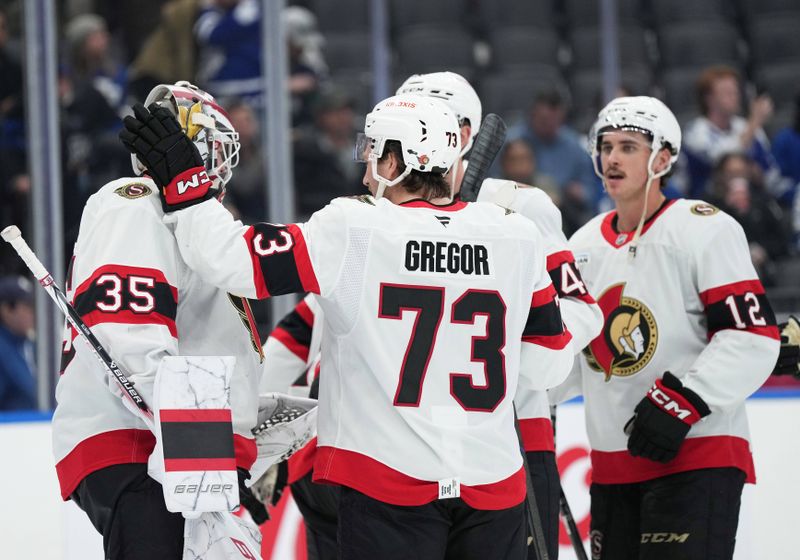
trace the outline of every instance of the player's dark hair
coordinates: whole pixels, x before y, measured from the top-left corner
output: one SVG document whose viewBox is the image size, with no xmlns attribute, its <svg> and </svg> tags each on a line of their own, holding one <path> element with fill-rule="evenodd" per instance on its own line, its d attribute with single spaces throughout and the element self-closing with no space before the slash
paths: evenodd
<svg viewBox="0 0 800 560">
<path fill-rule="evenodd" d="M 409 192 L 427 200 L 446 197 L 450 197 L 450 185 L 444 174 L 433 171 L 429 172 L 421 172 L 413 169 L 409 174 L 400 184 L 403 188 Z M 383 156 L 379 159 L 384 160 L 391 154 L 395 157 L 398 167 L 398 172 L 402 174 L 406 168 L 402 153 L 402 147 L 399 141 L 389 140 L 385 144 Z"/>
</svg>

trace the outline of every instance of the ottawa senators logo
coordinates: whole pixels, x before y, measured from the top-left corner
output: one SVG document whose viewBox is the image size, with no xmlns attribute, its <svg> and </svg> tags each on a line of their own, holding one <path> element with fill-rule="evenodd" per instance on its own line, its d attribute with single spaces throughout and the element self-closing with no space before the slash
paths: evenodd
<svg viewBox="0 0 800 560">
<path fill-rule="evenodd" d="M 719 209 L 711 204 L 705 203 L 699 203 L 694 205 L 690 209 L 693 214 L 700 216 L 710 216 L 718 213 Z"/>
<path fill-rule="evenodd" d="M 147 185 L 140 183 L 131 183 L 117 188 L 114 192 L 124 198 L 131 199 L 137 199 L 149 195 L 152 191 Z"/>
<path fill-rule="evenodd" d="M 611 286 L 596 300 L 604 313 L 604 327 L 600 335 L 583 351 L 590 368 L 605 374 L 605 380 L 609 381 L 612 375 L 626 377 L 635 374 L 645 367 L 655 352 L 658 339 L 657 325 L 651 311 L 639 300 L 622 296 L 626 284 L 622 283 Z"/>
</svg>

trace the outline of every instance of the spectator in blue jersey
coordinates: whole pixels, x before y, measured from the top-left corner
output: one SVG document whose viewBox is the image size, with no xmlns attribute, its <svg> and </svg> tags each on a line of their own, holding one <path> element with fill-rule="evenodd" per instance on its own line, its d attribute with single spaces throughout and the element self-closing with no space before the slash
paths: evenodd
<svg viewBox="0 0 800 560">
<path fill-rule="evenodd" d="M 195 28 L 195 34 L 201 50 L 198 79 L 210 93 L 221 99 L 239 98 L 257 108 L 261 106 L 261 96 L 264 84 L 261 74 L 262 39 L 261 34 L 261 3 L 257 0 L 212 0 L 211 5 L 200 11 Z M 308 106 L 311 96 L 317 87 L 322 66 L 315 66 L 313 61 L 322 61 L 319 52 L 322 37 L 315 30 L 316 21 L 312 13 L 301 7 L 293 6 L 285 9 L 282 17 L 288 40 L 289 70 L 289 88 L 292 99 L 293 125 L 310 117 Z M 317 56 L 308 55 L 313 50 Z"/>
<path fill-rule="evenodd" d="M 22 277 L 14 276 L 0 277 L 0 410 L 11 410 L 32 409 L 36 407 L 36 392 L 34 354 L 31 335 L 34 325 L 33 296 L 31 282 Z"/>
<path fill-rule="evenodd" d="M 765 94 L 757 96 L 750 104 L 748 118 L 741 116 L 741 102 L 740 77 L 737 70 L 728 66 L 721 65 L 706 68 L 696 82 L 696 93 L 701 115 L 688 123 L 684 137 L 684 152 L 687 157 L 688 178 L 689 182 L 687 196 L 691 198 L 707 198 L 708 183 L 714 166 L 725 154 L 733 152 L 744 152 L 759 164 L 764 173 L 767 187 L 774 191 L 780 181 L 776 163 L 771 154 L 769 140 L 763 128 L 773 114 L 773 104 L 771 98 Z"/>
<path fill-rule="evenodd" d="M 795 99 L 795 111 L 793 124 L 780 130 L 774 138 L 773 147 L 773 153 L 781 172 L 782 176 L 790 181 L 791 187 L 791 192 L 786 198 L 793 198 L 797 196 L 798 188 L 800 184 L 800 93 L 798 93 Z"/>
</svg>

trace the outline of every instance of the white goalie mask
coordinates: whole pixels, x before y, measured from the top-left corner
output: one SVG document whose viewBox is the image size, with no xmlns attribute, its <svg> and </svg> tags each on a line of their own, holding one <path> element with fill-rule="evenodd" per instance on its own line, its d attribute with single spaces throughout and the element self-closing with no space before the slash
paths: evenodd
<svg viewBox="0 0 800 560">
<path fill-rule="evenodd" d="M 354 160 L 371 165 L 372 175 L 380 182 L 376 198 L 380 198 L 385 188 L 398 184 L 413 170 L 425 173 L 446 174 L 458 158 L 461 150 L 458 120 L 450 108 L 442 102 L 433 98 L 414 95 L 398 95 L 384 100 L 377 104 L 366 117 L 364 133 L 359 133 L 354 150 Z M 405 170 L 393 180 L 380 176 L 377 166 L 379 159 L 383 156 L 386 142 L 391 140 L 400 142 Z"/>
<path fill-rule="evenodd" d="M 211 95 L 186 81 L 178 81 L 174 85 L 162 84 L 152 89 L 143 104 L 147 107 L 154 103 L 169 109 L 177 119 L 184 131 L 198 149 L 218 197 L 223 194 L 225 185 L 232 178 L 232 170 L 238 163 L 240 145 L 238 140 L 239 136 L 233 127 L 227 114 Z M 143 174 L 146 169 L 134 154 L 132 157 L 133 171 L 138 175 Z"/>
<path fill-rule="evenodd" d="M 596 121 L 590 131 L 588 139 L 590 152 L 596 173 L 602 180 L 599 146 L 603 134 L 613 131 L 631 131 L 643 133 L 650 139 L 650 147 L 652 151 L 648 165 L 648 171 L 655 178 L 665 175 L 677 161 L 681 146 L 682 137 L 679 123 L 669 108 L 657 98 L 645 96 L 615 98 L 601 110 Z M 671 152 L 670 163 L 665 169 L 658 173 L 652 172 L 652 165 L 658 152 L 665 147 Z"/>
<path fill-rule="evenodd" d="M 461 127 L 468 120 L 471 127 L 470 137 L 461 150 L 460 155 L 463 156 L 471 147 L 480 127 L 482 118 L 482 107 L 480 99 L 473 88 L 466 79 L 456 73 L 446 71 L 432 73 L 412 75 L 398 88 L 396 95 L 410 94 L 436 98 L 444 101 L 455 114 Z"/>
</svg>

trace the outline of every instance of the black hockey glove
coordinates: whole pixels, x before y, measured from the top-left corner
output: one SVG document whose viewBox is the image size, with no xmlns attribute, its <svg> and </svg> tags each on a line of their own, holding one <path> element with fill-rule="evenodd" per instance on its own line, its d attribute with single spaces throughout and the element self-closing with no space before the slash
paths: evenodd
<svg viewBox="0 0 800 560">
<path fill-rule="evenodd" d="M 260 525 L 270 519 L 269 514 L 264 504 L 256 498 L 251 490 L 244 482 L 250 479 L 251 475 L 248 471 L 242 468 L 237 468 L 239 484 L 240 504 L 247 509 L 255 523 Z"/>
<path fill-rule="evenodd" d="M 160 189 L 162 203 L 165 212 L 171 212 L 203 201 L 213 196 L 211 189 L 213 183 L 208 176 L 201 156 L 196 146 L 186 135 L 173 115 L 168 109 L 152 103 L 148 109 L 137 103 L 133 108 L 134 116 L 127 116 L 123 121 L 124 128 L 119 134 L 119 138 L 128 150 L 137 156 Z"/>
<path fill-rule="evenodd" d="M 800 323 L 796 317 L 790 316 L 788 321 L 779 325 L 781 336 L 781 343 L 779 356 L 772 375 L 792 375 L 800 380 Z"/>
<path fill-rule="evenodd" d="M 648 393 L 636 407 L 634 415 L 625 426 L 625 433 L 629 434 L 628 449 L 631 455 L 665 463 L 675 458 L 691 426 L 711 412 L 706 403 L 694 392 L 684 387 L 680 380 L 669 372 L 665 372 L 662 379 L 656 381 Z"/>
</svg>

